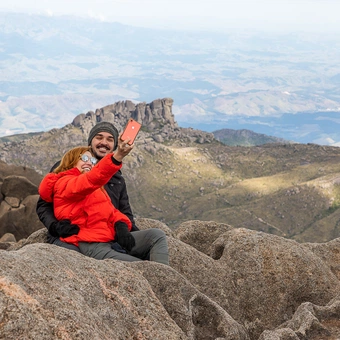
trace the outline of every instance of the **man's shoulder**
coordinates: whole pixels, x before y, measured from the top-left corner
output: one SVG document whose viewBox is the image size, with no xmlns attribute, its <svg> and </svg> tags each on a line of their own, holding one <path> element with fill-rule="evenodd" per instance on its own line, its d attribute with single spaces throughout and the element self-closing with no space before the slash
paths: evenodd
<svg viewBox="0 0 340 340">
<path fill-rule="evenodd" d="M 59 166 L 61 161 L 60 160 L 58 161 L 54 164 L 50 170 L 50 172 L 54 172 L 52 171 L 57 168 Z"/>
</svg>

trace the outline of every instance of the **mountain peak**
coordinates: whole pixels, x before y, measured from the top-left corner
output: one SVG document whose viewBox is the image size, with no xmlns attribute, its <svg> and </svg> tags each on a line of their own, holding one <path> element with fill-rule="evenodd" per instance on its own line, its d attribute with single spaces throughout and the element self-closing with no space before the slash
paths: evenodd
<svg viewBox="0 0 340 340">
<path fill-rule="evenodd" d="M 91 128 L 97 123 L 103 121 L 107 121 L 116 125 L 120 131 L 131 117 L 142 124 L 147 130 L 151 131 L 166 126 L 171 129 L 177 128 L 178 126 L 173 116 L 172 109 L 173 99 L 169 98 L 164 98 L 162 99 L 157 99 L 148 104 L 143 102 L 136 104 L 129 100 L 123 101 L 119 101 L 113 104 L 98 109 L 94 112 L 89 110 L 86 114 L 82 113 L 75 117 L 72 123 L 73 126 L 81 128 L 84 134 L 88 134 Z"/>
</svg>

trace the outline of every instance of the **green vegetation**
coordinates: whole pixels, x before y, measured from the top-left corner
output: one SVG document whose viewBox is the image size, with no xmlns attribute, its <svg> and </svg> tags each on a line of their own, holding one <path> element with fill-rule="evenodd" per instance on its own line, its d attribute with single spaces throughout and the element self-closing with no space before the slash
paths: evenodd
<svg viewBox="0 0 340 340">
<path fill-rule="evenodd" d="M 340 186 L 339 184 L 335 184 L 333 188 L 333 201 L 331 205 L 328 210 L 329 214 L 331 214 L 335 212 L 336 210 L 340 208 Z"/>
</svg>

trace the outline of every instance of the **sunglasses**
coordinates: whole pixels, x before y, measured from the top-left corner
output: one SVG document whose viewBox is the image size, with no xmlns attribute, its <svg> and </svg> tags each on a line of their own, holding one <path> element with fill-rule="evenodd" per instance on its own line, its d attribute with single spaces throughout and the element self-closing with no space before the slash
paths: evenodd
<svg viewBox="0 0 340 340">
<path fill-rule="evenodd" d="M 89 157 L 88 155 L 84 154 L 80 156 L 80 159 L 84 162 L 86 162 L 91 161 L 92 165 L 95 165 L 96 164 L 98 160 L 94 157 Z"/>
</svg>

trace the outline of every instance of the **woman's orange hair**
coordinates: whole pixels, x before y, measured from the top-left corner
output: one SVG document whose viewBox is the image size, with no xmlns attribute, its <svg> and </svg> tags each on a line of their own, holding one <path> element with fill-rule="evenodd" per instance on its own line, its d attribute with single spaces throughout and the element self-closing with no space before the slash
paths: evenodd
<svg viewBox="0 0 340 340">
<path fill-rule="evenodd" d="M 91 149 L 90 147 L 84 146 L 82 147 L 77 147 L 70 150 L 65 153 L 59 165 L 53 172 L 55 173 L 59 173 L 63 171 L 70 170 L 68 169 L 74 168 L 80 159 L 81 155 L 87 151 L 90 151 L 91 155 L 92 154 Z"/>
</svg>

